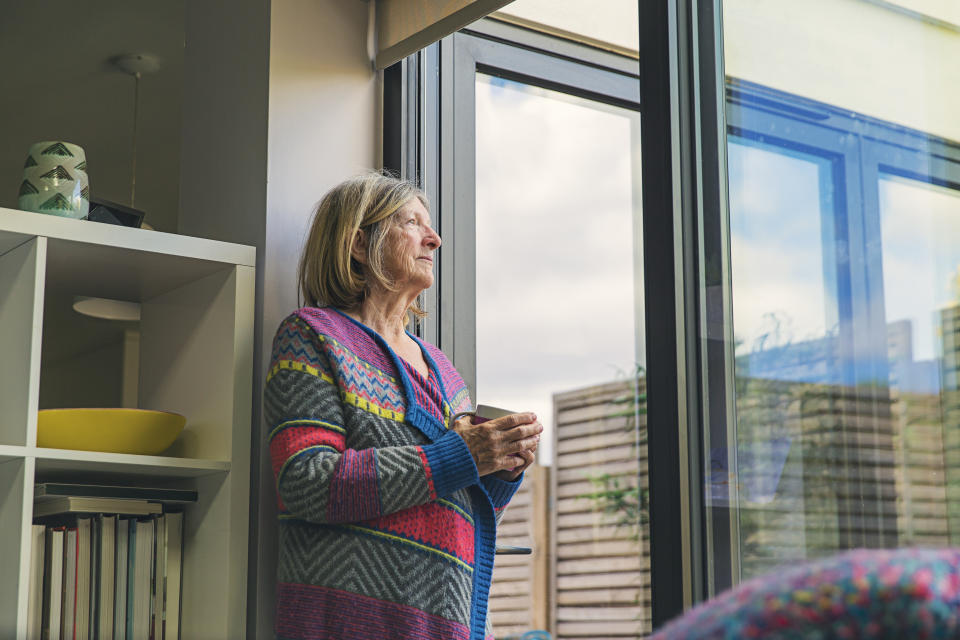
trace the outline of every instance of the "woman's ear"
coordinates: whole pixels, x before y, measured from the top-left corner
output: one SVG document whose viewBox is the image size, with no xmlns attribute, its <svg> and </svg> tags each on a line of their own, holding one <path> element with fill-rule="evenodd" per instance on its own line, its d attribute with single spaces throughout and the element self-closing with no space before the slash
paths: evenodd
<svg viewBox="0 0 960 640">
<path fill-rule="evenodd" d="M 363 229 L 358 229 L 355 234 L 351 246 L 351 254 L 352 258 L 361 264 L 366 264 L 367 260 L 367 238 Z"/>
</svg>

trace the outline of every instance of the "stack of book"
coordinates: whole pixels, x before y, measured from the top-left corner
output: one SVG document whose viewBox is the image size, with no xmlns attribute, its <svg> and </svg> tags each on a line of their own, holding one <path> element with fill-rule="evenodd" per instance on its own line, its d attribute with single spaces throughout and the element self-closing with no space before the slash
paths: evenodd
<svg viewBox="0 0 960 640">
<path fill-rule="evenodd" d="M 177 510 L 183 503 L 197 501 L 196 491 L 72 484 L 45 483 L 35 486 L 34 513 L 27 637 L 54 640 L 116 639 L 135 640 L 179 639 L 181 568 L 183 548 L 183 513 Z"/>
</svg>

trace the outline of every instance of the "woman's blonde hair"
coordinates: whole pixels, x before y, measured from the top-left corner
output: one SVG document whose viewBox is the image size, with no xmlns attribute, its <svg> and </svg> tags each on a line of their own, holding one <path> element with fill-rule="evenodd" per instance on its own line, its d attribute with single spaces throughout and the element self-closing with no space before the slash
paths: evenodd
<svg viewBox="0 0 960 640">
<path fill-rule="evenodd" d="M 395 291 L 394 283 L 384 267 L 387 233 L 395 213 L 416 197 L 429 209 L 428 201 L 424 192 L 411 182 L 399 179 L 385 172 L 372 171 L 346 180 L 326 193 L 316 207 L 308 237 L 299 261 L 298 276 L 301 304 L 318 307 L 329 306 L 346 310 L 355 309 L 362 301 L 372 285 Z M 358 263 L 351 254 L 354 238 L 361 229 L 366 237 L 366 264 Z M 418 317 L 426 315 L 415 302 L 408 310 Z"/>
</svg>

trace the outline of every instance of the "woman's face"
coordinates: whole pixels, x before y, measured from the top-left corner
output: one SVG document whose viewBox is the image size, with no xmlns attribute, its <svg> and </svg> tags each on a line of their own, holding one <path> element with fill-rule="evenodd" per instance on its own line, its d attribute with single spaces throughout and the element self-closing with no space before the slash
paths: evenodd
<svg viewBox="0 0 960 640">
<path fill-rule="evenodd" d="M 441 239 L 431 226 L 430 214 L 418 198 L 414 198 L 397 212 L 388 236 L 386 264 L 387 271 L 401 289 L 419 292 L 430 287 L 433 283 L 433 254 L 441 243 Z"/>
</svg>

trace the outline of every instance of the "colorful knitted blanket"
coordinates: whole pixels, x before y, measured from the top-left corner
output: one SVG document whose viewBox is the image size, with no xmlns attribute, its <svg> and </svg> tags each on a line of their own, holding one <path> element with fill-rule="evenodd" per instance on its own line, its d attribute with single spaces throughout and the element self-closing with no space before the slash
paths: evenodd
<svg viewBox="0 0 960 640">
<path fill-rule="evenodd" d="M 773 638 L 785 640 L 878 639 L 907 640 L 960 638 L 960 550 L 900 549 L 896 550 L 856 550 L 833 557 L 786 568 L 748 581 L 698 606 L 666 626 L 649 640 L 684 640 Z"/>
<path fill-rule="evenodd" d="M 278 491 L 279 537 L 277 636 L 282 639 L 419 640 L 482 640 L 488 636 L 487 605 L 493 562 L 497 513 L 505 507 L 520 483 L 478 476 L 472 456 L 460 436 L 447 428 L 451 416 L 472 406 L 464 382 L 440 350 L 420 341 L 438 397 L 426 403 L 424 386 L 413 381 L 403 362 L 376 332 L 331 308 L 304 308 L 285 319 L 276 334 L 264 395 L 264 413 L 269 426 L 269 448 Z"/>
</svg>

